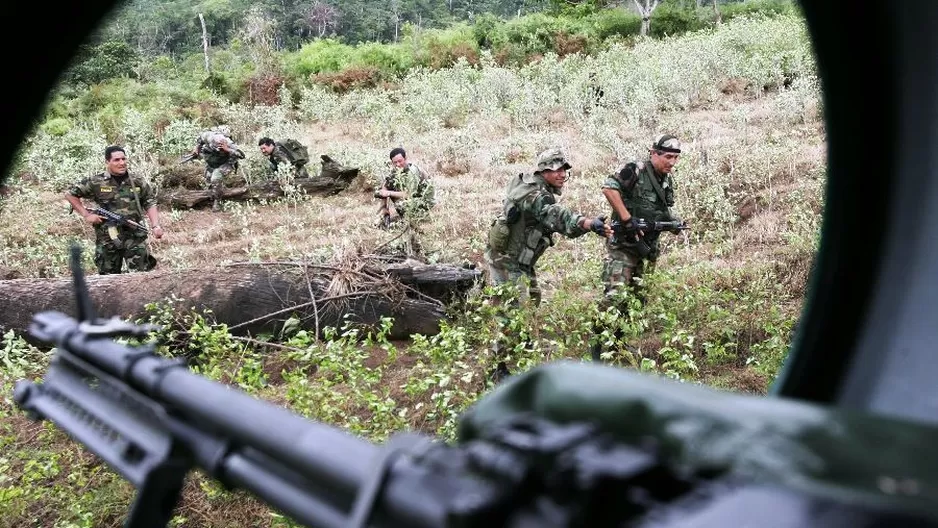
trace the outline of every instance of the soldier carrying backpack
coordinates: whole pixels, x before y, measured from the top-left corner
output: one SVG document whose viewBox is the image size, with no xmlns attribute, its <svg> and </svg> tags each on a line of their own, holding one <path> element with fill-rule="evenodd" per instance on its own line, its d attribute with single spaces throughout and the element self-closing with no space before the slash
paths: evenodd
<svg viewBox="0 0 938 528">
<path fill-rule="evenodd" d="M 262 153 L 269 158 L 273 170 L 276 171 L 281 164 L 289 164 L 294 167 L 296 177 L 303 178 L 309 178 L 310 176 L 305 167 L 309 160 L 308 148 L 294 139 L 288 139 L 281 142 L 275 142 L 271 137 L 263 137 L 259 140 L 258 145 Z"/>
</svg>

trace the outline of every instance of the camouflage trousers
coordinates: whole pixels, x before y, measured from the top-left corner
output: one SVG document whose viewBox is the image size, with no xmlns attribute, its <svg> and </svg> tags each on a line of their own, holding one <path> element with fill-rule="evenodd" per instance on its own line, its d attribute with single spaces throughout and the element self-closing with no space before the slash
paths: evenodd
<svg viewBox="0 0 938 528">
<path fill-rule="evenodd" d="M 116 226 L 106 226 L 96 230 L 96 240 L 94 261 L 100 275 L 122 273 L 124 260 L 126 260 L 128 271 L 149 271 L 156 267 L 156 259 L 150 254 L 146 243 L 147 239 L 129 231 Z"/>
<path fill-rule="evenodd" d="M 614 298 L 629 293 L 636 295 L 644 304 L 644 298 L 642 286 L 642 278 L 646 271 L 652 271 L 656 262 L 652 260 L 646 260 L 634 253 L 623 249 L 616 249 L 607 247 L 607 255 L 604 261 L 602 273 L 602 280 L 604 287 L 604 298 L 601 304 L 601 310 L 615 304 Z"/>
<path fill-rule="evenodd" d="M 238 166 L 237 161 L 228 161 L 217 167 L 211 167 L 206 164 L 205 175 L 205 179 L 209 187 L 213 192 L 213 209 L 216 210 L 220 209 L 220 203 L 223 198 L 224 190 L 224 180 L 228 175 L 237 170 Z"/>
<path fill-rule="evenodd" d="M 604 287 L 604 295 L 599 307 L 599 311 L 604 311 L 611 307 L 617 307 L 624 310 L 622 303 L 625 295 L 635 295 L 643 305 L 645 301 L 642 285 L 643 274 L 647 271 L 652 271 L 656 261 L 644 259 L 637 254 L 621 248 L 614 248 L 607 246 L 607 255 L 604 262 L 602 273 L 602 280 Z M 599 339 L 604 329 L 600 321 L 596 320 L 593 324 L 593 335 L 590 340 L 590 353 L 593 360 L 598 362 L 602 360 L 601 355 L 604 351 Z M 616 330 L 614 336 L 617 341 L 622 338 L 621 331 Z"/>
<path fill-rule="evenodd" d="M 507 301 L 502 298 L 494 298 L 494 304 L 501 307 L 505 311 L 495 314 L 495 321 L 498 325 L 497 331 L 490 345 L 490 350 L 496 365 L 488 377 L 497 383 L 511 374 L 506 364 L 511 360 L 511 351 L 519 346 L 527 348 L 528 344 L 518 336 L 517 332 L 510 329 L 511 317 L 509 312 L 514 308 L 519 308 L 522 304 L 540 305 L 542 298 L 541 291 L 534 270 L 523 270 L 509 257 L 505 255 L 492 256 L 491 250 L 486 250 L 485 255 L 489 285 L 496 286 L 507 284 L 514 284 L 518 289 L 518 297 Z"/>
<path fill-rule="evenodd" d="M 540 306 L 542 295 L 534 269 L 524 270 L 514 263 L 509 263 L 510 257 L 504 255 L 494 256 L 487 249 L 485 256 L 488 272 L 488 277 L 491 284 L 496 286 L 507 283 L 515 284 L 518 288 L 520 296 L 519 301 L 531 303 L 535 306 Z"/>
</svg>

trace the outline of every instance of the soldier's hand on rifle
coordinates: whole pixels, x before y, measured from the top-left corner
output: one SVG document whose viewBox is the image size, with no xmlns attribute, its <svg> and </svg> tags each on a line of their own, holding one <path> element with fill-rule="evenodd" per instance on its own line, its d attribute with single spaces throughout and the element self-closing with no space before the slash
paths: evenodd
<svg viewBox="0 0 938 528">
<path fill-rule="evenodd" d="M 88 213 L 83 217 L 87 222 L 93 225 L 100 224 L 105 220 L 100 216 L 93 213 Z"/>
<path fill-rule="evenodd" d="M 626 237 L 633 239 L 638 239 L 639 237 L 644 235 L 644 232 L 640 230 L 634 218 L 630 216 L 627 220 L 623 220 L 621 223 L 622 229 Z"/>
</svg>

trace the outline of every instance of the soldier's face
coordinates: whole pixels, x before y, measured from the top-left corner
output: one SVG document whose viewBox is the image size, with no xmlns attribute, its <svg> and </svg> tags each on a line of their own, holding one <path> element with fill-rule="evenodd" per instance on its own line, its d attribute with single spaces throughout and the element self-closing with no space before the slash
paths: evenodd
<svg viewBox="0 0 938 528">
<path fill-rule="evenodd" d="M 567 171 L 562 168 L 554 170 L 546 170 L 542 172 L 542 176 L 547 183 L 552 186 L 559 189 L 562 188 L 565 183 L 567 175 Z"/>
<path fill-rule="evenodd" d="M 680 155 L 676 153 L 656 151 L 654 149 L 651 153 L 651 162 L 655 170 L 660 174 L 666 174 L 671 172 L 671 171 L 678 161 Z"/>
<path fill-rule="evenodd" d="M 113 151 L 110 158 L 106 163 L 108 172 L 112 174 L 124 174 L 127 170 L 127 159 L 125 153 L 120 151 Z"/>
<path fill-rule="evenodd" d="M 397 168 L 402 169 L 406 167 L 407 163 L 406 159 L 402 154 L 398 154 L 393 158 L 391 160 L 392 164 Z"/>
<path fill-rule="evenodd" d="M 264 144 L 259 146 L 262 153 L 266 156 L 269 156 L 274 149 L 274 145 L 268 145 Z"/>
</svg>

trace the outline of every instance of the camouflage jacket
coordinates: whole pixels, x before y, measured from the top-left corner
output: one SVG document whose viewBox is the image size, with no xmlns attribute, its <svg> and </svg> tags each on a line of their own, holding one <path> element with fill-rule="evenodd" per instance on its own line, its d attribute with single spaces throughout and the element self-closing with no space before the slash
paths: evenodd
<svg viewBox="0 0 938 528">
<path fill-rule="evenodd" d="M 273 170 L 276 171 L 281 164 L 292 165 L 292 158 L 285 148 L 279 144 L 275 144 L 274 148 L 269 155 L 269 160 Z"/>
<path fill-rule="evenodd" d="M 503 212 L 495 222 L 501 222 L 507 227 L 505 240 L 497 244 L 500 248 L 493 247 L 490 241 L 489 259 L 499 266 L 530 271 L 547 248 L 554 244 L 553 233 L 559 233 L 568 238 L 575 238 L 588 233 L 589 229 L 583 229 L 579 224 L 583 216 L 557 204 L 555 195 L 559 195 L 559 190 L 552 187 L 539 175 L 531 174 L 518 174 L 509 184 L 507 195 L 503 203 Z"/>
<path fill-rule="evenodd" d="M 199 135 L 198 144 L 200 155 L 208 167 L 213 168 L 217 168 L 227 163 L 233 164 L 237 164 L 238 160 L 245 158 L 244 152 L 229 138 L 219 133 L 205 132 Z M 235 152 L 229 153 L 217 147 L 220 142 L 224 142 Z"/>
<path fill-rule="evenodd" d="M 403 169 L 394 168 L 385 180 L 384 187 L 389 190 L 407 193 L 407 199 L 392 199 L 399 212 L 404 216 L 411 217 L 427 213 L 435 204 L 435 187 L 431 179 L 416 164 L 410 163 Z"/>
<path fill-rule="evenodd" d="M 649 158 L 644 161 L 636 161 L 636 177 L 631 181 L 624 181 L 619 171 L 607 177 L 602 186 L 603 189 L 612 189 L 618 191 L 624 204 L 632 216 L 650 221 L 680 221 L 679 217 L 672 212 L 671 208 L 674 204 L 674 184 L 671 174 L 658 175 L 652 165 Z M 644 239 L 656 248 L 658 233 L 648 233 Z M 664 201 L 656 190 L 652 178 L 658 182 L 664 195 Z M 611 215 L 611 221 L 619 221 L 622 219 L 613 208 Z"/>
<path fill-rule="evenodd" d="M 125 177 L 116 177 L 106 172 L 83 179 L 70 189 L 69 193 L 76 197 L 93 201 L 99 206 L 139 223 L 143 221 L 142 215 L 148 209 L 157 204 L 156 194 L 152 185 L 142 177 L 129 174 Z M 104 223 L 96 225 L 96 230 L 102 230 L 106 228 Z"/>
</svg>

